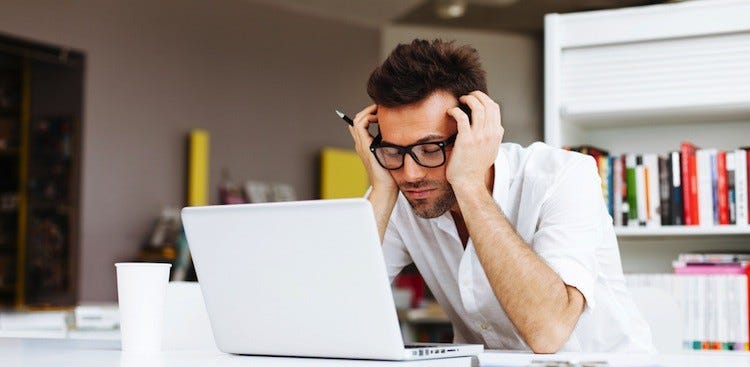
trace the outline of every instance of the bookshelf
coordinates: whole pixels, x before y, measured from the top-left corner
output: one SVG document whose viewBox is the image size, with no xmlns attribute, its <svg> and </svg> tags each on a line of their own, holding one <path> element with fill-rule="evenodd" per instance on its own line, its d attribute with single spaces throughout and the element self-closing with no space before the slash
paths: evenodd
<svg viewBox="0 0 750 367">
<path fill-rule="evenodd" d="M 737 0 L 713 0 L 688 2 L 580 13 L 546 15 L 545 23 L 545 141 L 552 146 L 592 145 L 607 149 L 611 154 L 642 153 L 666 154 L 679 148 L 681 141 L 689 141 L 701 147 L 728 150 L 750 145 L 750 19 L 750 2 Z M 701 250 L 750 250 L 750 226 L 704 226 L 618 227 L 616 233 L 619 239 L 624 271 L 629 272 L 670 272 L 672 260 L 681 252 Z"/>
<path fill-rule="evenodd" d="M 724 226 L 708 226 L 704 227 L 698 226 L 667 226 L 655 228 L 623 227 L 616 227 L 615 232 L 619 238 L 634 238 L 663 237 L 672 236 L 676 237 L 685 236 L 701 236 L 705 237 L 720 236 L 750 236 L 750 227 L 742 227 L 730 225 Z"/>
<path fill-rule="evenodd" d="M 80 166 L 80 148 L 83 84 L 83 55 L 75 52 L 0 36 L 0 308 L 55 308 L 75 305 L 77 298 L 77 282 Z"/>
</svg>

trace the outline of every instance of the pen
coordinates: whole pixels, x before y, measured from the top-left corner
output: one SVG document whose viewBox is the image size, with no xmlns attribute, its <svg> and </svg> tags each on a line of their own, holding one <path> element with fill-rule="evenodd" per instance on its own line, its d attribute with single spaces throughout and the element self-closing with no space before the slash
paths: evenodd
<svg viewBox="0 0 750 367">
<path fill-rule="evenodd" d="M 353 120 L 343 113 L 338 110 L 335 110 L 335 111 L 337 115 L 351 126 L 353 126 Z"/>
</svg>

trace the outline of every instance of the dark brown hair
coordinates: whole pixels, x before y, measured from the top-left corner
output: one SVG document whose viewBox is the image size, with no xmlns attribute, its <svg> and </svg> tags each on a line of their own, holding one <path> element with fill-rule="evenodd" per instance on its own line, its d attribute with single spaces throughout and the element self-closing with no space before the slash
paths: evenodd
<svg viewBox="0 0 750 367">
<path fill-rule="evenodd" d="M 382 64 L 375 69 L 370 76 L 367 86 L 367 92 L 376 104 L 388 107 L 394 107 L 419 102 L 436 91 L 441 90 L 451 93 L 457 98 L 476 90 L 487 93 L 485 73 L 481 66 L 477 50 L 469 46 L 455 46 L 453 42 L 447 42 L 437 39 L 431 42 L 425 40 L 415 39 L 409 44 L 399 44 Z"/>
</svg>

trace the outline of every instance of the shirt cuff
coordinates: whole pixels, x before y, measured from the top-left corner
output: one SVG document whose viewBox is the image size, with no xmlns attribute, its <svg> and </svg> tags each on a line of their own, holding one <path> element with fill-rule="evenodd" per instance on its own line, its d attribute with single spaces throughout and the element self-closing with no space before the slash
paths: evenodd
<svg viewBox="0 0 750 367">
<path fill-rule="evenodd" d="M 570 259 L 557 258 L 545 259 L 548 264 L 560 277 L 565 284 L 576 288 L 581 292 L 585 299 L 586 308 L 591 309 L 595 309 L 595 281 L 590 271 L 579 263 Z"/>
</svg>

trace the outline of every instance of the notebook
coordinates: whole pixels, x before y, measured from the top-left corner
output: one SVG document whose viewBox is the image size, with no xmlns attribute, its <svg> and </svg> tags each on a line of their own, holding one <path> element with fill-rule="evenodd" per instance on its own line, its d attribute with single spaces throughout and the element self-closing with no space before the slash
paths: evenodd
<svg viewBox="0 0 750 367">
<path fill-rule="evenodd" d="M 483 345 L 433 344 L 404 345 L 383 257 L 372 207 L 366 199 L 338 199 L 271 203 L 192 207 L 183 208 L 182 215 L 185 232 L 203 294 L 217 347 L 224 352 L 236 354 L 388 360 L 428 359 L 476 355 L 483 351 Z"/>
</svg>

